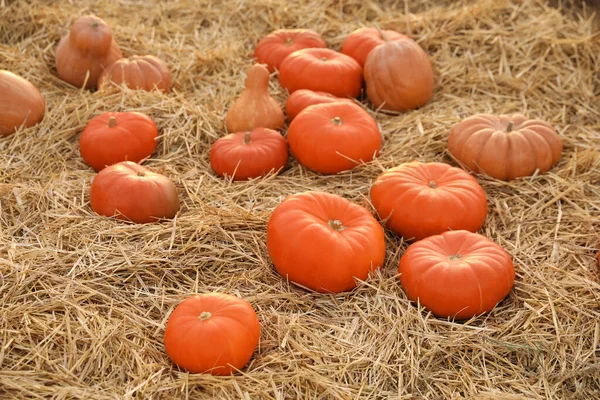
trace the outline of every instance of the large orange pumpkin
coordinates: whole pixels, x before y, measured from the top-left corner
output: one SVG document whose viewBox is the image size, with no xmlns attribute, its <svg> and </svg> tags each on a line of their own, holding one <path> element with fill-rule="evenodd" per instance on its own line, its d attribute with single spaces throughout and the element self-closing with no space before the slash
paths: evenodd
<svg viewBox="0 0 600 400">
<path fill-rule="evenodd" d="M 304 89 L 326 92 L 338 97 L 358 97 L 362 87 L 362 68 L 356 60 L 348 56 L 330 49 L 311 48 L 296 51 L 285 58 L 280 67 L 279 76 L 280 84 L 291 93 L 297 90 Z"/>
<path fill-rule="evenodd" d="M 158 132 L 157 127 L 153 120 L 145 114 L 134 112 L 109 112 L 98 115 L 88 122 L 80 138 L 80 152 L 85 162 L 98 172 L 107 166 L 122 161 L 132 161 L 136 163 L 153 154 L 156 148 Z"/>
<path fill-rule="evenodd" d="M 325 92 L 317 92 L 306 89 L 301 89 L 292 93 L 289 97 L 286 103 L 286 113 L 289 120 L 291 121 L 303 110 L 309 106 L 319 104 L 340 102 L 354 104 L 354 101 L 350 99 L 337 97 Z"/>
<path fill-rule="evenodd" d="M 286 166 L 288 158 L 288 146 L 284 137 L 276 131 L 265 128 L 256 128 L 251 131 L 232 133 L 218 139 L 213 145 L 210 152 L 210 163 L 213 170 L 219 175 L 225 177 L 233 177 L 233 180 L 244 180 L 266 175 L 270 172 L 277 172 Z"/>
<path fill-rule="evenodd" d="M 364 27 L 356 30 L 350 33 L 343 42 L 341 52 L 355 59 L 360 65 L 364 67 L 367 57 L 374 48 L 386 42 L 384 41 L 393 41 L 408 38 L 404 35 L 392 30 L 386 30 L 380 31 L 376 28 Z M 381 34 L 385 35 L 385 39 Z"/>
<path fill-rule="evenodd" d="M 121 59 L 106 68 L 99 78 L 98 85 L 101 89 L 114 85 L 120 86 L 124 85 L 130 89 L 151 91 L 155 89 L 165 92 L 170 92 L 172 85 L 171 77 L 166 63 L 162 60 L 154 56 L 148 55 L 143 56 L 134 56 L 127 58 Z"/>
<path fill-rule="evenodd" d="M 230 375 L 241 369 L 247 364 L 258 345 L 260 336 L 260 325 L 254 309 L 247 301 L 230 295 L 217 293 L 208 293 L 190 297 L 178 305 L 168 319 L 164 335 L 164 343 L 167 354 L 174 363 L 192 373 L 209 373 L 215 375 Z"/>
<path fill-rule="evenodd" d="M 537 169 L 540 173 L 544 173 L 554 166 L 560 159 L 563 147 L 561 139 L 555 129 L 547 122 L 536 119 L 529 119 L 522 114 L 504 115 L 478 114 L 464 120 L 455 126 L 451 131 L 448 142 L 448 150 L 455 158 L 468 168 L 477 173 L 484 173 L 492 177 L 503 180 L 508 180 L 533 175 Z"/>
<path fill-rule="evenodd" d="M 273 32 L 261 39 L 256 46 L 254 55 L 258 62 L 267 65 L 271 72 L 279 68 L 283 60 L 290 54 L 298 50 L 309 48 L 327 48 L 326 44 L 318 33 L 309 29 L 281 29 Z"/>
<path fill-rule="evenodd" d="M 485 221 L 487 213 L 487 202 L 485 192 L 476 179 L 463 170 L 443 163 L 432 163 L 410 162 L 385 171 L 376 180 L 370 191 L 372 203 L 380 217 L 390 229 L 406 238 L 419 240 L 425 237 L 442 233 L 449 230 L 468 230 L 474 232 L 480 229 Z"/>
<path fill-rule="evenodd" d="M 288 129 L 288 142 L 293 155 L 304 166 L 314 171 L 324 174 L 332 174 L 351 169 L 363 162 L 371 161 L 379 152 L 381 145 L 381 135 L 376 121 L 358 105 L 346 103 L 330 103 L 313 105 L 305 109 L 295 117 Z"/>
<path fill-rule="evenodd" d="M 404 111 L 417 108 L 425 104 L 431 99 L 434 89 L 434 76 L 430 58 L 416 42 L 409 38 L 403 38 L 398 40 L 387 42 L 374 48 L 370 53 L 365 63 L 364 72 L 368 98 L 378 108 L 395 111 Z"/>
<path fill-rule="evenodd" d="M 154 222 L 164 218 L 169 219 L 174 217 L 179 209 L 180 204 L 176 188 L 173 182 L 165 176 L 151 171 L 147 168 L 130 161 L 123 161 L 102 169 L 93 180 L 90 191 L 91 208 L 98 214 L 130 221 L 137 223 L 145 223 Z"/>
<path fill-rule="evenodd" d="M 43 119 L 45 112 L 45 100 L 37 87 L 27 80 L 11 72 L 4 70 L 0 70 L 0 137 L 10 135 L 16 132 L 21 126 L 28 127 L 36 125 Z"/>
<path fill-rule="evenodd" d="M 340 292 L 353 289 L 356 285 L 355 278 L 366 280 L 369 272 L 382 266 L 385 255 L 385 241 L 382 227 L 366 209 L 339 196 L 322 192 L 306 192 L 287 197 L 275 210 L 270 218 L 267 228 L 267 249 L 278 273 L 292 282 L 317 292 Z"/>
<path fill-rule="evenodd" d="M 91 15 L 81 17 L 72 24 L 69 33 L 61 39 L 56 50 L 56 66 L 59 77 L 65 81 L 79 88 L 93 89 L 97 87 L 98 79 L 103 70 L 116 61 L 123 58 L 119 47 L 113 38 L 109 27 L 102 19 L 95 16 Z"/>
<path fill-rule="evenodd" d="M 408 299 L 417 301 L 438 317 L 462 320 L 490 311 L 509 293 L 514 283 L 515 273 L 511 258 L 503 248 L 486 237 L 469 231 L 451 231 L 429 237 L 410 245 L 401 258 L 399 266 L 400 280 Z"/>
</svg>

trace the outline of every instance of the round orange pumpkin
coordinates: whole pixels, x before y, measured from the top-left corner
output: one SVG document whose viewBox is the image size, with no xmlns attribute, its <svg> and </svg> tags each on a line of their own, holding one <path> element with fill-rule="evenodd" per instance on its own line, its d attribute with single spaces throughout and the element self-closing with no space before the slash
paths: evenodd
<svg viewBox="0 0 600 400">
<path fill-rule="evenodd" d="M 366 280 L 369 272 L 382 266 L 385 255 L 385 241 L 382 227 L 366 209 L 339 196 L 322 192 L 307 192 L 287 197 L 275 210 L 270 218 L 267 228 L 267 249 L 278 273 L 294 283 L 318 292 L 340 292 L 353 289 L 356 285 L 355 278 Z"/>
<path fill-rule="evenodd" d="M 355 59 L 360 65 L 364 67 L 367 57 L 374 48 L 386 42 L 384 41 L 393 41 L 406 38 L 408 37 L 393 30 L 388 30 L 380 31 L 376 28 L 364 27 L 365 28 L 360 28 L 350 33 L 343 42 L 341 52 Z M 385 38 L 382 35 L 382 31 Z"/>
<path fill-rule="evenodd" d="M 95 16 L 91 15 L 81 17 L 72 24 L 69 33 L 61 39 L 56 50 L 56 66 L 59 77 L 65 81 L 79 88 L 93 89 L 97 87 L 98 79 L 103 70 L 116 61 L 123 58 L 119 47 L 113 38 L 109 27 L 102 19 Z"/>
<path fill-rule="evenodd" d="M 155 89 L 165 92 L 170 92 L 172 85 L 171 77 L 167 66 L 164 61 L 154 56 L 146 55 L 144 56 L 134 56 L 127 58 L 121 59 L 106 68 L 99 78 L 98 86 L 102 89 L 112 85 L 120 86 L 124 85 L 130 89 L 151 91 Z"/>
<path fill-rule="evenodd" d="M 362 87 L 362 68 L 358 62 L 350 57 L 330 49 L 310 48 L 296 51 L 285 58 L 280 67 L 279 76 L 280 84 L 291 93 L 301 89 L 326 92 L 338 97 L 358 97 Z"/>
<path fill-rule="evenodd" d="M 266 175 L 270 172 L 277 172 L 286 166 L 288 158 L 288 146 L 284 137 L 276 131 L 265 128 L 256 128 L 251 131 L 232 133 L 218 139 L 213 145 L 210 152 L 210 163 L 212 168 L 219 176 L 230 177 L 237 181 Z"/>
<path fill-rule="evenodd" d="M 305 109 L 294 118 L 288 129 L 288 142 L 293 155 L 304 166 L 314 171 L 324 174 L 332 174 L 351 169 L 363 162 L 371 161 L 379 152 L 381 145 L 381 136 L 376 121 L 358 105 L 345 103 L 330 103 L 313 105 Z"/>
<path fill-rule="evenodd" d="M 337 97 L 325 92 L 317 92 L 306 89 L 301 89 L 292 93 L 289 97 L 286 103 L 286 113 L 289 120 L 291 121 L 303 110 L 309 106 L 319 104 L 340 102 L 354 104 L 354 101 L 350 99 Z"/>
<path fill-rule="evenodd" d="M 230 375 L 243 368 L 251 358 L 258 345 L 260 336 L 260 325 L 254 309 L 247 301 L 230 295 L 217 293 L 208 293 L 190 297 L 179 304 L 169 317 L 164 334 L 164 343 L 167 354 L 174 363 L 192 373 L 209 373 L 215 375 Z"/>
<path fill-rule="evenodd" d="M 462 320 L 490 311 L 509 293 L 514 283 L 515 273 L 511 258 L 503 248 L 486 237 L 478 234 L 464 231 L 451 231 L 429 237 L 410 245 L 401 258 L 399 266 L 400 280 L 408 299 L 417 301 L 438 317 Z"/>
<path fill-rule="evenodd" d="M 492 177 L 503 180 L 508 180 L 533 175 L 537 169 L 541 174 L 552 168 L 560 159 L 563 147 L 561 139 L 555 129 L 547 122 L 536 119 L 529 119 L 521 114 L 506 115 L 478 114 L 464 120 L 455 126 L 451 131 L 448 142 L 448 150 L 457 160 L 471 170 L 477 173 L 484 173 Z"/>
<path fill-rule="evenodd" d="M 153 154 L 156 148 L 158 132 L 157 127 L 153 120 L 145 114 L 134 112 L 109 112 L 98 115 L 89 121 L 80 138 L 80 153 L 85 162 L 98 172 L 107 166 L 122 161 L 132 161 L 136 163 Z"/>
<path fill-rule="evenodd" d="M 370 191 L 372 203 L 380 217 L 390 229 L 407 239 L 418 240 L 450 230 L 466 230 L 474 232 L 480 229 L 485 221 L 487 213 L 487 202 L 485 192 L 476 179 L 463 170 L 443 163 L 430 163 L 410 162 L 385 171 L 377 178 Z"/>
<path fill-rule="evenodd" d="M 45 113 L 45 100 L 37 87 L 27 80 L 11 72 L 4 70 L 0 70 L 0 136 L 7 136 L 13 134 L 22 126 L 27 128 L 35 125 L 42 121 Z"/>
<path fill-rule="evenodd" d="M 434 76 L 430 58 L 416 42 L 409 38 L 402 38 L 394 41 L 387 42 L 374 48 L 367 58 L 364 68 L 364 76 L 369 100 L 378 108 L 395 111 L 404 111 L 417 108 L 425 104 L 431 99 L 434 89 Z"/>
<path fill-rule="evenodd" d="M 180 204 L 176 188 L 173 182 L 165 176 L 151 171 L 145 167 L 130 161 L 123 161 L 102 169 L 93 180 L 90 191 L 90 200 L 92 209 L 98 214 L 130 221 L 137 223 L 144 223 L 155 222 L 160 219 L 169 219 L 174 217 L 179 209 Z"/>
<path fill-rule="evenodd" d="M 290 54 L 298 50 L 309 48 L 327 48 L 326 44 L 318 33 L 309 29 L 281 29 L 275 31 L 264 37 L 259 41 L 255 49 L 254 57 L 258 60 L 259 63 L 266 64 L 271 72 L 279 68 L 283 60 Z"/>
</svg>

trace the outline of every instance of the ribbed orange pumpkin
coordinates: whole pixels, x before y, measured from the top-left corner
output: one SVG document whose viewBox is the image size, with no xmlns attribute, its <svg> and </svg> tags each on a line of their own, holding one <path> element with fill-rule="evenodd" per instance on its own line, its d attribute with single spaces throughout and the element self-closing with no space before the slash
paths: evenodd
<svg viewBox="0 0 600 400">
<path fill-rule="evenodd" d="M 416 42 L 408 38 L 387 42 L 374 48 L 370 53 L 365 63 L 364 74 L 368 97 L 375 107 L 395 111 L 404 111 L 417 108 L 425 104 L 431 99 L 434 89 L 434 76 L 430 58 Z"/>
<path fill-rule="evenodd" d="M 27 80 L 11 72 L 4 70 L 0 70 L 0 136 L 7 136 L 12 134 L 18 130 L 21 126 L 28 127 L 36 125 L 43 119 L 45 112 L 45 100 L 37 87 Z"/>
<path fill-rule="evenodd" d="M 318 104 L 342 102 L 345 103 L 354 104 L 354 101 L 350 99 L 337 97 L 325 92 L 317 92 L 306 89 L 301 89 L 292 93 L 289 97 L 286 103 L 286 113 L 289 120 L 292 121 L 301 111 L 310 106 Z"/>
<path fill-rule="evenodd" d="M 61 39 L 56 50 L 56 66 L 59 77 L 65 81 L 79 88 L 93 89 L 97 87 L 98 80 L 103 70 L 123 57 L 117 43 L 113 38 L 109 26 L 100 18 L 91 15 L 79 18 L 72 24 L 69 33 Z"/>
<path fill-rule="evenodd" d="M 386 42 L 384 41 L 393 41 L 406 38 L 408 37 L 393 30 L 388 30 L 380 31 L 376 28 L 364 27 L 365 28 L 360 28 L 350 33 L 343 42 L 341 52 L 353 58 L 357 61 L 364 67 L 367 57 L 374 48 Z M 386 36 L 384 40 L 382 33 Z"/>
<path fill-rule="evenodd" d="M 504 115 L 478 114 L 464 120 L 455 126 L 451 131 L 448 142 L 448 150 L 456 159 L 474 172 L 483 173 L 498 179 L 507 180 L 533 175 L 537 169 L 540 173 L 544 173 L 554 166 L 560 159 L 563 147 L 561 139 L 555 129 L 547 122 L 535 119 L 529 119 L 522 114 Z"/>
<path fill-rule="evenodd" d="M 327 48 L 326 44 L 318 33 L 309 29 L 279 29 L 262 38 L 256 46 L 254 55 L 260 64 L 266 64 L 271 72 L 279 68 L 284 59 L 290 54 L 295 51 L 307 48 Z"/>
<path fill-rule="evenodd" d="M 356 60 L 348 56 L 330 49 L 311 48 L 296 51 L 285 58 L 280 67 L 279 76 L 280 84 L 291 93 L 297 90 L 304 89 L 326 92 L 338 97 L 358 97 L 362 87 L 362 68 Z"/>
<path fill-rule="evenodd" d="M 101 89 L 105 88 L 114 84 L 118 86 L 123 85 L 131 89 L 135 89 L 150 91 L 157 89 L 164 92 L 170 92 L 172 85 L 171 77 L 166 63 L 162 60 L 154 56 L 148 55 L 143 56 L 134 56 L 119 60 L 106 68 L 99 78 L 98 85 Z"/>
</svg>

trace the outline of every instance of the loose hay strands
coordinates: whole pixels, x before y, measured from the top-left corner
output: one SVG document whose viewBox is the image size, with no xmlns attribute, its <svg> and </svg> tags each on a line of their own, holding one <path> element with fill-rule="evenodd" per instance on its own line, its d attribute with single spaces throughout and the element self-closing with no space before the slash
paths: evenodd
<svg viewBox="0 0 600 400">
<path fill-rule="evenodd" d="M 599 245 L 600 153 L 600 42 L 590 17 L 568 16 L 540 1 L 494 0 L 466 1 L 302 1 L 260 0 L 251 2 L 169 1 L 81 1 L 61 2 L 0 0 L 0 66 L 30 79 L 45 94 L 49 109 L 42 124 L 0 140 L 0 398 L 112 399 L 119 398 L 214 398 L 457 399 L 600 399 L 600 279 L 595 257 Z M 564 140 L 565 151 L 559 165 L 544 175 L 508 182 L 478 177 L 488 195 L 490 213 L 482 232 L 508 250 L 515 262 L 517 277 L 514 290 L 492 313 L 461 324 L 438 319 L 407 301 L 397 279 L 397 262 L 408 244 L 388 231 L 386 264 L 351 293 L 324 295 L 306 292 L 280 279 L 270 263 L 265 244 L 268 216 L 285 196 L 305 190 L 323 190 L 341 195 L 369 208 L 369 187 L 381 170 L 412 160 L 454 162 L 445 152 L 449 131 L 460 119 L 478 112 L 510 113 L 519 111 L 551 122 Z M 384 143 L 380 158 L 351 172 L 326 177 L 311 173 L 292 160 L 283 174 L 235 184 L 215 177 L 208 168 L 209 146 L 224 133 L 223 116 L 241 90 L 256 41 L 276 28 L 311 28 L 321 33 L 331 48 L 339 49 L 346 34 L 359 27 L 375 24 L 412 35 L 434 59 L 437 81 L 434 99 L 422 109 L 393 116 L 370 110 L 382 127 Z M 175 220 L 140 226 L 100 217 L 89 209 L 89 185 L 95 174 L 79 158 L 78 135 L 88 121 L 103 111 L 144 111 L 156 120 L 161 135 L 157 153 L 144 164 L 154 170 L 162 170 L 177 183 L 183 208 Z M 224 378 L 187 374 L 172 365 L 164 352 L 162 337 L 169 312 L 189 294 L 219 291 L 243 297 L 255 307 L 262 326 L 260 347 L 241 375 Z M 152 54 L 167 60 L 176 86 L 170 95 L 132 91 L 96 93 L 74 89 L 56 77 L 54 54 L 56 44 L 76 16 L 94 12 L 108 22 L 125 55 Z M 283 104 L 287 96 L 273 76 L 270 91 Z"/>
</svg>

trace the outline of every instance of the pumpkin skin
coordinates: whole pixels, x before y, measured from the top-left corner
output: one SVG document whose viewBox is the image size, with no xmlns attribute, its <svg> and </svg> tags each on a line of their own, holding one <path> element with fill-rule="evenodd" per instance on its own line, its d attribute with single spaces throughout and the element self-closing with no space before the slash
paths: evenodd
<svg viewBox="0 0 600 400">
<path fill-rule="evenodd" d="M 115 85 L 119 86 L 124 85 L 130 89 L 150 91 L 157 89 L 166 93 L 170 91 L 172 86 L 171 77 L 167 66 L 164 61 L 154 56 L 148 55 L 143 56 L 133 56 L 128 58 L 120 59 L 105 69 L 100 76 L 98 83 L 99 88 L 102 89 Z"/>
<path fill-rule="evenodd" d="M 374 48 L 370 53 L 365 63 L 364 72 L 368 98 L 375 107 L 387 110 L 398 111 L 404 111 L 417 108 L 427 103 L 433 95 L 434 87 L 434 75 L 430 59 L 423 49 L 414 41 L 408 38 L 403 38 L 395 41 L 387 42 Z"/>
<path fill-rule="evenodd" d="M 298 50 L 309 48 L 326 48 L 327 46 L 321 36 L 315 31 L 308 29 L 281 29 L 275 31 L 264 37 L 259 41 L 255 49 L 254 56 L 260 64 L 266 64 L 271 72 L 279 68 L 284 59 L 290 54 Z"/>
<path fill-rule="evenodd" d="M 519 113 L 510 115 L 477 114 L 462 121 L 453 128 L 448 139 L 448 150 L 458 161 L 471 170 L 477 173 L 484 173 L 496 179 L 507 180 L 533 175 L 538 168 L 541 174 L 552 168 L 560 159 L 563 147 L 561 139 L 555 129 L 547 122 L 535 119 L 530 119 Z"/>
<path fill-rule="evenodd" d="M 43 120 L 45 112 L 45 99 L 35 85 L 23 78 L 11 72 L 4 70 L 0 70 L 0 137 L 8 136 L 16 132 L 22 125 L 26 128 L 36 125 Z"/>
<path fill-rule="evenodd" d="M 374 48 L 386 42 L 382 36 L 381 32 L 375 28 L 363 27 L 365 28 L 360 28 L 350 33 L 343 42 L 341 52 L 355 59 L 360 65 L 364 67 L 367 57 Z M 408 38 L 407 36 L 392 30 L 384 30 L 383 33 L 388 41 L 393 41 Z"/>
<path fill-rule="evenodd" d="M 260 325 L 254 309 L 247 301 L 230 295 L 218 293 L 208 293 L 190 297 L 179 304 L 170 316 L 167 323 L 164 335 L 164 341 L 165 349 L 172 362 L 192 373 L 209 373 L 215 375 L 230 375 L 243 368 L 251 358 L 258 345 L 260 337 Z"/>
<path fill-rule="evenodd" d="M 267 245 L 268 251 L 278 273 L 292 282 L 317 292 L 339 292 L 351 290 L 356 286 L 355 277 L 362 280 L 367 278 L 369 272 L 382 266 L 385 255 L 385 241 L 382 227 L 366 209 L 339 196 L 322 192 L 306 192 L 287 197 L 275 210 L 270 218 L 267 228 Z"/>
<path fill-rule="evenodd" d="M 288 145 L 284 137 L 276 131 L 264 128 L 256 128 L 251 131 L 232 133 L 217 140 L 213 145 L 210 152 L 210 164 L 215 173 L 223 177 L 233 177 L 234 181 L 244 180 L 263 176 L 272 171 L 277 172 L 286 166 L 288 159 Z"/>
<path fill-rule="evenodd" d="M 278 103 L 269 95 L 268 87 L 270 75 L 266 67 L 260 64 L 256 64 L 249 69 L 245 83 L 245 88 L 242 94 L 236 100 L 226 114 L 226 127 L 229 132 L 237 132 L 249 130 L 259 127 L 274 129 L 282 129 L 285 124 L 285 118 L 282 110 Z"/>
<path fill-rule="evenodd" d="M 59 77 L 63 80 L 79 88 L 94 89 L 103 70 L 116 61 L 123 58 L 119 47 L 113 38 L 109 27 L 102 19 L 95 16 L 91 15 L 81 17 L 72 24 L 69 33 L 59 41 L 56 51 L 56 66 Z"/>
<path fill-rule="evenodd" d="M 151 171 L 147 168 L 130 161 L 123 161 L 104 168 L 97 174 L 92 183 L 90 191 L 90 200 L 92 209 L 100 215 L 131 221 L 137 223 L 144 223 L 155 222 L 159 219 L 170 219 L 175 216 L 180 206 L 178 195 L 174 183 L 167 177 Z"/>
<path fill-rule="evenodd" d="M 338 97 L 358 97 L 362 87 L 362 68 L 358 62 L 350 57 L 330 49 L 310 48 L 296 51 L 285 58 L 280 67 L 279 76 L 280 84 L 291 93 L 301 89 L 326 92 Z"/>
<path fill-rule="evenodd" d="M 290 95 L 286 103 L 286 112 L 288 120 L 292 121 L 300 112 L 309 106 L 319 104 L 340 102 L 354 104 L 354 102 L 350 99 L 337 97 L 325 92 L 317 92 L 306 89 L 300 89 Z"/>
<path fill-rule="evenodd" d="M 487 199 L 484 191 L 475 178 L 463 170 L 443 163 L 430 163 L 410 162 L 385 171 L 376 180 L 370 191 L 372 203 L 380 217 L 391 230 L 408 240 L 413 239 L 418 240 L 450 230 L 466 230 L 475 232 L 481 228 L 487 216 Z"/>
<path fill-rule="evenodd" d="M 153 120 L 145 114 L 134 112 L 109 112 L 98 115 L 89 121 L 80 138 L 80 153 L 85 162 L 97 172 L 108 166 L 122 161 L 132 161 L 136 163 L 153 154 L 157 146 L 158 129 Z"/>
<path fill-rule="evenodd" d="M 293 155 L 304 166 L 316 172 L 323 174 L 332 174 L 351 169 L 363 162 L 371 161 L 379 152 L 381 145 L 381 136 L 376 121 L 358 105 L 343 103 L 316 104 L 303 110 L 290 124 L 288 130 L 288 142 Z"/>
<path fill-rule="evenodd" d="M 503 299 L 507 296 L 513 286 L 515 275 L 514 266 L 508 253 L 500 246 L 484 236 L 464 230 L 462 231 L 451 231 L 429 237 L 410 245 L 401 258 L 399 266 L 400 281 L 408 298 L 414 302 L 418 301 L 436 316 L 444 318 L 450 317 L 460 321 L 490 311 Z"/>
</svg>

